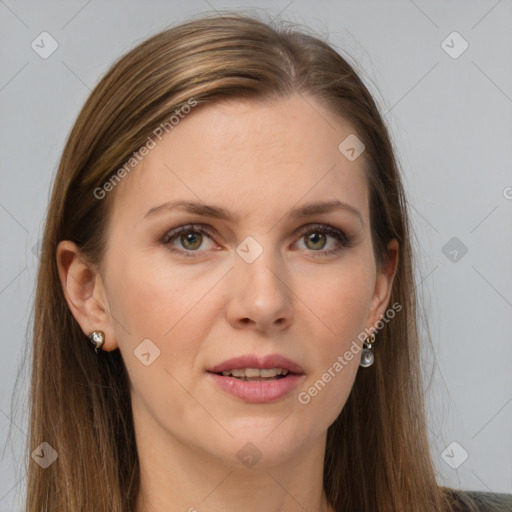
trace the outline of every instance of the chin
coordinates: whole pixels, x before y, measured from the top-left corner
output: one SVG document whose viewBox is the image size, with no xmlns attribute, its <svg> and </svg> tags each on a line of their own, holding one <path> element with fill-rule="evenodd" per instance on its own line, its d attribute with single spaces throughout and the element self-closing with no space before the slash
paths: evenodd
<svg viewBox="0 0 512 512">
<path fill-rule="evenodd" d="M 245 466 L 249 468 L 253 467 L 262 468 L 275 466 L 285 462 L 294 456 L 306 444 L 308 444 L 308 432 L 297 433 L 296 425 L 285 425 L 291 418 L 285 419 L 287 414 L 282 414 L 277 417 L 270 417 L 266 419 L 257 418 L 257 425 L 249 418 L 232 422 L 228 424 L 224 423 L 224 427 L 234 436 L 230 438 L 226 435 L 223 440 L 218 439 L 212 443 L 216 448 L 217 456 L 227 461 L 229 465 L 234 465 L 239 468 Z"/>
</svg>

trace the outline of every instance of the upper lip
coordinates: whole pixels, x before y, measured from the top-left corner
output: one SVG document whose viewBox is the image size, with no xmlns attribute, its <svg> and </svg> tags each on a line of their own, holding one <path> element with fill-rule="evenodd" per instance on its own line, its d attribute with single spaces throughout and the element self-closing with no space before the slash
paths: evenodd
<svg viewBox="0 0 512 512">
<path fill-rule="evenodd" d="M 287 369 L 290 373 L 303 374 L 304 372 L 303 368 L 297 363 L 285 357 L 278 354 L 272 354 L 264 356 L 260 356 L 252 354 L 248 354 L 232 358 L 208 369 L 207 372 L 220 373 L 227 370 L 251 368 L 263 369 L 278 368 Z"/>
</svg>

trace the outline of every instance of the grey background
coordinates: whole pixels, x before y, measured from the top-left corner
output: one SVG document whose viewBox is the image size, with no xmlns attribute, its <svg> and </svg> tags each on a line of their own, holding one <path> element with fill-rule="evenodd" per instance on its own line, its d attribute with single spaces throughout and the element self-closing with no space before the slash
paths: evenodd
<svg viewBox="0 0 512 512">
<path fill-rule="evenodd" d="M 20 510 L 25 484 L 23 443 L 27 440 L 26 394 L 29 367 L 20 374 L 20 395 L 11 400 L 14 383 L 23 359 L 34 292 L 37 257 L 33 248 L 40 238 L 51 184 L 66 137 L 87 95 L 114 60 L 150 35 L 193 14 L 231 8 L 254 12 L 254 7 L 264 8 L 270 13 L 306 25 L 327 36 L 339 51 L 352 57 L 379 104 L 394 138 L 410 203 L 419 265 L 416 270 L 420 299 L 424 302 L 422 334 L 429 324 L 434 350 L 425 342 L 423 356 L 431 446 L 440 484 L 458 488 L 512 492 L 512 378 L 511 368 L 512 258 L 512 60 L 511 1 L 314 1 L 288 0 L 247 4 L 237 1 L 76 1 L 47 2 L 0 0 L 0 67 L 1 149 L 0 227 L 3 244 L 0 267 L 1 340 L 0 349 L 0 437 L 3 456 L 0 465 L 0 511 Z M 48 31 L 60 46 L 51 56 L 43 60 L 30 46 L 42 31 Z M 470 44 L 459 58 L 448 56 L 441 43 L 455 30 Z M 447 39 L 453 51 L 461 48 L 460 41 Z"/>
</svg>

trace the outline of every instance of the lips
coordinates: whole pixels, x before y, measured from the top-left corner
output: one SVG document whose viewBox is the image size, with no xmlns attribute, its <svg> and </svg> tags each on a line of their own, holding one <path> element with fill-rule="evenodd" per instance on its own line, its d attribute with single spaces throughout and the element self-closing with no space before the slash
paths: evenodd
<svg viewBox="0 0 512 512">
<path fill-rule="evenodd" d="M 247 355 L 230 359 L 208 369 L 208 374 L 222 392 L 248 403 L 267 403 L 279 400 L 291 394 L 305 378 L 304 369 L 297 363 L 277 353 L 265 356 Z M 244 381 L 237 377 L 231 376 L 231 372 L 237 374 L 252 373 L 259 369 L 259 374 L 269 369 L 280 369 L 281 374 L 273 378 L 257 377 L 244 377 Z M 235 370 L 248 370 L 240 373 Z"/>
<path fill-rule="evenodd" d="M 211 373 L 222 374 L 221 372 L 236 369 L 245 369 L 249 368 L 260 369 L 266 369 L 279 368 L 287 370 L 292 374 L 304 374 L 303 368 L 297 363 L 285 357 L 278 354 L 272 354 L 265 356 L 258 356 L 253 354 L 249 354 L 229 359 L 206 370 Z"/>
</svg>

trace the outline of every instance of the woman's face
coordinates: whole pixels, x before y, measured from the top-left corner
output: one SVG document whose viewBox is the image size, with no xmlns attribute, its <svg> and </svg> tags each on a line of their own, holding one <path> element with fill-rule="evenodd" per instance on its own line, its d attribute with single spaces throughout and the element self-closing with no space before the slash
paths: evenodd
<svg viewBox="0 0 512 512">
<path fill-rule="evenodd" d="M 375 324 L 386 311 L 395 268 L 393 263 L 383 273 L 376 271 L 369 222 L 369 196 L 363 168 L 363 158 L 349 159 L 337 147 L 354 131 L 347 122 L 334 117 L 311 98 L 292 97 L 271 103 L 233 101 L 194 108 L 142 161 L 115 189 L 115 199 L 108 227 L 108 245 L 102 274 L 97 283 L 111 314 L 99 328 L 106 332 L 105 350 L 119 348 L 129 374 L 136 431 L 156 446 L 162 443 L 189 448 L 191 453 L 210 455 L 231 464 L 246 463 L 242 455 L 263 456 L 260 463 L 275 464 L 315 443 L 322 443 L 327 429 L 343 408 L 359 368 L 360 352 L 337 371 L 331 370 L 350 348 L 362 344 L 358 335 Z M 208 372 L 222 363 L 241 356 L 254 357 L 253 361 L 226 364 L 234 369 L 267 366 L 282 368 L 287 363 L 264 358 L 279 355 L 295 363 L 294 374 L 269 381 L 249 382 Z M 301 211 L 307 204 L 340 202 L 350 207 Z M 307 392 L 330 368 L 332 378 L 315 392 Z M 195 204 L 189 207 L 164 207 L 166 203 Z"/>
</svg>

